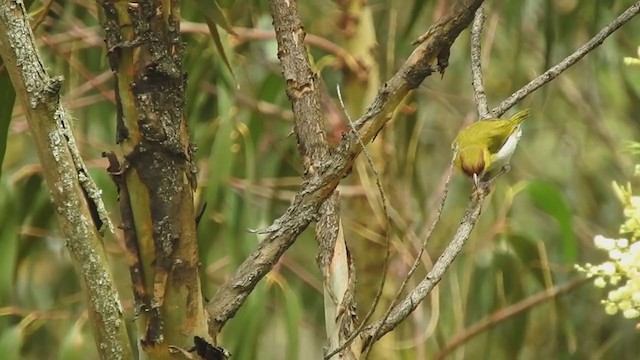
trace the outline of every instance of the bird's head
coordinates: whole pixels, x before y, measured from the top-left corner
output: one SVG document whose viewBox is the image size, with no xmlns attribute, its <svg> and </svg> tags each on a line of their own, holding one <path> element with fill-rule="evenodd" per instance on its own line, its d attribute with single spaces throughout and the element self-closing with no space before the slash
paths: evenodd
<svg viewBox="0 0 640 360">
<path fill-rule="evenodd" d="M 458 149 L 455 161 L 455 165 L 468 176 L 473 179 L 476 184 L 476 186 L 482 176 L 490 165 L 491 157 L 487 148 L 479 145 L 473 145 Z"/>
</svg>

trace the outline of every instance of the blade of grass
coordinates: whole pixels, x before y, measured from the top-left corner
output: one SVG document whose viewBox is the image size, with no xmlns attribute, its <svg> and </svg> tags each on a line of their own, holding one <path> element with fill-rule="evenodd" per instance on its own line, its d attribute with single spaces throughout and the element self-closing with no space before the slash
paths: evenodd
<svg viewBox="0 0 640 360">
<path fill-rule="evenodd" d="M 219 26 L 226 30 L 229 34 L 236 35 L 236 34 L 220 7 L 215 0 L 197 0 L 198 6 L 202 10 L 203 14 L 216 48 L 227 68 L 235 80 L 235 76 L 229 60 L 226 54 L 217 26 Z"/>
<path fill-rule="evenodd" d="M 2 166 L 7 144 L 7 137 L 15 100 L 15 92 L 7 72 L 2 69 L 0 72 L 0 90 L 0 178 L 2 174 Z M 3 68 L 3 63 L 0 60 L 0 68 Z"/>
</svg>

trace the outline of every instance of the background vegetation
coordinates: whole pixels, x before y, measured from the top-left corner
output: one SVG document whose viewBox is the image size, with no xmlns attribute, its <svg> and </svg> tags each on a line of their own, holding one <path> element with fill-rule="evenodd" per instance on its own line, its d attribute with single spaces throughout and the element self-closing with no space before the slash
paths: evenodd
<svg viewBox="0 0 640 360">
<path fill-rule="evenodd" d="M 580 277 L 573 269 L 574 264 L 598 260 L 604 256 L 591 244 L 595 233 L 614 236 L 622 219 L 621 207 L 611 192 L 611 180 L 626 181 L 633 173 L 634 161 L 624 142 L 639 139 L 640 67 L 624 67 L 622 57 L 637 54 L 640 19 L 633 20 L 567 72 L 523 101 L 519 106 L 533 108 L 510 173 L 498 180 L 470 242 L 438 288 L 401 327 L 378 343 L 375 353 L 380 358 L 434 358 L 456 337 L 485 316 L 506 311 L 514 304 Z M 201 13 L 190 1 L 183 4 L 184 36 L 187 46 L 185 66 L 189 76 L 187 112 L 193 141 L 198 145 L 199 183 L 196 205 L 208 204 L 198 230 L 205 296 L 209 297 L 260 240 L 244 229 L 265 227 L 284 211 L 301 181 L 301 163 L 291 131 L 292 123 L 266 1 L 219 1 L 238 36 L 222 36 L 232 75 L 216 50 Z M 80 288 L 60 235 L 21 108 L 12 109 L 0 182 L 0 353 L 9 358 L 42 359 L 94 359 L 95 351 Z M 450 143 L 459 129 L 475 117 L 469 62 L 469 37 L 466 31 L 453 47 L 449 67 L 443 78 L 431 77 L 413 93 L 369 149 L 381 175 L 390 209 L 392 257 L 384 303 L 394 295 L 433 217 L 451 156 Z M 336 142 L 348 125 L 336 100 L 335 86 L 341 84 L 350 116 L 359 117 L 373 93 L 413 49 L 409 42 L 424 32 L 446 7 L 447 1 L 408 1 L 374 0 L 360 10 L 357 0 L 300 2 L 299 7 L 310 41 L 309 52 L 325 85 L 324 106 L 328 136 Z M 486 4 L 487 19 L 483 36 L 483 64 L 489 104 L 494 105 L 577 48 L 633 2 L 627 1 L 493 0 Z M 76 135 L 91 173 L 105 193 L 103 198 L 117 223 L 118 211 L 115 187 L 106 172 L 102 151 L 116 151 L 114 94 L 95 3 L 67 0 L 54 3 L 35 32 L 50 73 L 65 76 L 64 105 L 74 113 Z M 599 302 L 604 292 L 586 285 L 481 332 L 454 352 L 451 358 L 608 358 L 633 359 L 640 349 L 634 322 L 605 315 Z M 315 263 L 316 243 L 308 230 L 255 290 L 218 340 L 237 359 L 295 359 L 321 352 L 324 337 L 321 277 Z M 346 234 L 358 269 L 359 314 L 365 314 L 379 278 L 383 255 L 384 221 L 371 172 L 362 160 L 339 188 Z M 439 227 L 430 242 L 422 274 L 444 249 L 459 221 L 472 188 L 467 178 L 455 175 Z M 127 316 L 132 317 L 130 281 L 121 239 L 107 244 Z M 31 6 L 35 19 L 40 17 L 41 1 Z M 4 102 L 0 108 L 6 122 L 10 112 Z M 0 101 L 7 101 L 3 82 Z"/>
</svg>

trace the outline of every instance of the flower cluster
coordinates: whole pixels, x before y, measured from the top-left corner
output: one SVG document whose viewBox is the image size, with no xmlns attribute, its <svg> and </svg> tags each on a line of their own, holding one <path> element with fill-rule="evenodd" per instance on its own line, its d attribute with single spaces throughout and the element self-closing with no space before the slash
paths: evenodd
<svg viewBox="0 0 640 360">
<path fill-rule="evenodd" d="M 631 57 L 624 57 L 623 61 L 625 65 L 640 65 L 640 46 L 638 49 L 638 56 L 637 58 Z"/>
<path fill-rule="evenodd" d="M 614 191 L 624 206 L 625 222 L 620 226 L 620 231 L 625 237 L 615 239 L 599 235 L 594 237 L 594 245 L 598 248 L 608 252 L 609 260 L 599 265 L 587 264 L 585 266 L 575 265 L 578 270 L 586 273 L 588 278 L 593 278 L 595 287 L 603 288 L 608 285 L 616 287 L 609 292 L 606 299 L 602 301 L 606 313 L 611 315 L 621 312 L 625 318 L 631 319 L 640 318 L 640 196 L 633 196 L 630 185 L 623 187 L 614 183 Z"/>
</svg>

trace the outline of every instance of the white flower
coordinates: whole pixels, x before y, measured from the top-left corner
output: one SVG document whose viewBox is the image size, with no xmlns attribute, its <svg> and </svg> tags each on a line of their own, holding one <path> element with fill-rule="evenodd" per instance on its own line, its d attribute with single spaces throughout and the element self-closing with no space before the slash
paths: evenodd
<svg viewBox="0 0 640 360">
<path fill-rule="evenodd" d="M 620 299 L 625 299 L 623 300 L 627 301 L 632 298 L 631 290 L 627 285 L 619 287 L 617 291 L 619 294 Z"/>
<path fill-rule="evenodd" d="M 621 295 L 618 289 L 613 290 L 609 291 L 608 296 L 607 296 L 609 300 L 613 302 L 617 302 L 621 299 Z"/>
<path fill-rule="evenodd" d="M 636 58 L 628 57 L 624 57 L 623 59 L 623 63 L 626 65 L 640 65 L 640 60 Z"/>
<path fill-rule="evenodd" d="M 605 275 L 612 275 L 616 273 L 616 267 L 614 263 L 610 261 L 608 261 L 600 265 L 600 271 Z"/>
<path fill-rule="evenodd" d="M 628 247 L 629 246 L 629 242 L 628 239 L 624 238 L 623 238 L 616 240 L 616 246 L 620 249 L 624 249 Z"/>
<path fill-rule="evenodd" d="M 609 255 L 610 259 L 614 260 L 618 260 L 622 258 L 623 257 L 623 253 L 619 250 L 618 249 L 614 249 L 609 251 Z"/>
<path fill-rule="evenodd" d="M 617 304 L 621 311 L 626 311 L 633 308 L 633 307 L 630 301 L 628 300 L 624 300 L 622 301 L 621 301 Z"/>
<path fill-rule="evenodd" d="M 625 252 L 623 256 L 618 260 L 618 265 L 626 271 L 632 270 L 630 269 L 635 263 L 635 259 L 627 252 Z"/>
<path fill-rule="evenodd" d="M 601 301 L 607 314 L 614 315 L 620 311 L 625 318 L 630 319 L 640 318 L 640 196 L 633 196 L 630 182 L 624 186 L 614 183 L 614 191 L 623 206 L 623 213 L 626 219 L 620 227 L 620 233 L 626 236 L 615 239 L 609 238 L 602 235 L 596 235 L 593 240 L 596 248 L 606 251 L 608 256 L 607 261 L 594 265 L 588 263 L 583 266 L 576 265 L 577 270 L 584 273 L 587 278 L 594 278 L 594 287 L 605 288 L 608 284 L 612 287 L 607 294 L 606 300 Z M 637 176 L 640 175 L 640 163 L 636 167 Z"/>
<path fill-rule="evenodd" d="M 628 319 L 632 319 L 637 318 L 640 316 L 640 311 L 636 310 L 638 309 L 631 308 L 633 309 L 628 309 L 623 311 L 623 316 Z"/>
<path fill-rule="evenodd" d="M 594 238 L 594 243 L 596 247 L 606 251 L 612 250 L 615 246 L 615 242 L 613 239 L 607 238 L 601 235 L 596 235 Z"/>
<path fill-rule="evenodd" d="M 616 304 L 614 303 L 607 303 L 605 306 L 605 312 L 609 315 L 613 315 L 617 313 L 618 312 L 618 308 Z"/>
</svg>

